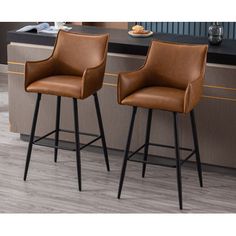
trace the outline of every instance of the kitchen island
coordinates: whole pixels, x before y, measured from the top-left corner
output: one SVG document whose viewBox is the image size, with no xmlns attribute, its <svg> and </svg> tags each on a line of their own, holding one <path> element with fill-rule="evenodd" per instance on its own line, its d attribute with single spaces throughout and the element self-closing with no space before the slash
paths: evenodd
<svg viewBox="0 0 236 236">
<path fill-rule="evenodd" d="M 236 168 L 236 147 L 235 143 L 236 137 L 236 80 L 236 40 L 224 40 L 221 46 L 209 46 L 207 61 L 206 75 L 202 99 L 196 109 L 196 117 L 200 147 L 201 158 L 203 163 L 227 167 Z M 98 92 L 101 108 L 108 148 L 113 149 L 123 150 L 125 146 L 132 108 L 118 105 L 116 99 L 116 92 L 117 76 L 120 71 L 130 71 L 139 68 L 144 62 L 148 47 L 152 40 L 197 44 L 208 44 L 207 38 L 168 34 L 160 34 L 156 33 L 150 38 L 133 38 L 129 36 L 127 30 L 109 29 L 87 26 L 73 26 L 72 31 L 89 34 L 97 34 L 110 33 L 108 56 L 103 88 Z M 12 30 L 8 34 L 9 106 L 10 131 L 20 133 L 24 140 L 30 133 L 31 124 L 36 96 L 24 91 L 24 69 L 25 61 L 45 59 L 51 54 L 56 36 L 47 34 L 21 33 Z M 154 111 L 151 133 L 151 142 L 174 144 L 172 121 L 172 114 L 164 111 Z M 52 96 L 44 95 L 41 104 L 36 135 L 40 136 L 54 129 L 55 125 L 56 99 Z M 93 100 L 90 98 L 84 101 L 79 101 L 79 114 L 81 131 L 92 133 L 98 133 L 98 128 Z M 131 151 L 144 143 L 147 114 L 147 110 L 139 108 Z M 61 128 L 73 130 L 72 99 L 62 98 Z M 180 141 L 183 146 L 193 146 L 189 118 L 183 114 L 180 118 Z M 174 155 L 172 152 L 154 147 L 150 147 L 150 154 L 157 155 Z M 72 142 L 74 135 L 65 134 L 60 136 L 64 141 Z M 85 137 L 81 137 L 83 142 L 90 141 Z M 98 142 L 98 146 L 102 145 Z"/>
</svg>

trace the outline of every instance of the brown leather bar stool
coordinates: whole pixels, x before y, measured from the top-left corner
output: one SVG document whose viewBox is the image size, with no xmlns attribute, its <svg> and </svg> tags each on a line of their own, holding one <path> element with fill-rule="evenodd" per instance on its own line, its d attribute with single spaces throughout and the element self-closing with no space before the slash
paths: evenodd
<svg viewBox="0 0 236 236">
<path fill-rule="evenodd" d="M 81 171 L 80 150 L 100 139 L 101 139 L 104 153 L 107 170 L 109 171 L 109 163 L 105 138 L 97 93 L 98 90 L 102 87 L 107 55 L 108 41 L 108 35 L 81 35 L 76 33 L 61 31 L 59 31 L 52 55 L 46 60 L 30 62 L 26 62 L 25 71 L 25 92 L 38 93 L 35 109 L 32 126 L 25 167 L 24 180 L 26 180 L 33 144 L 43 145 L 38 143 L 36 143 L 54 133 L 55 133 L 55 145 L 46 145 L 54 148 L 54 161 L 57 162 L 57 157 L 58 149 L 69 149 L 71 148 L 59 147 L 59 131 L 64 132 L 75 133 L 75 148 L 71 149 L 76 151 L 76 157 L 78 180 L 79 189 L 81 192 Z M 78 99 L 85 99 L 93 94 L 94 97 L 95 105 L 100 132 L 100 136 L 81 132 L 81 134 L 97 137 L 96 138 L 84 146 L 80 146 L 77 98 Z M 41 94 L 47 94 L 57 96 L 57 105 L 55 130 L 35 140 L 34 138 L 39 108 L 41 98 Z M 74 117 L 74 123 L 75 131 L 73 132 L 68 130 L 60 129 L 60 113 L 61 97 L 69 97 L 73 99 Z"/>
<path fill-rule="evenodd" d="M 127 161 L 132 159 L 135 153 L 144 148 L 144 157 L 141 161 L 143 164 L 142 177 L 144 177 L 147 163 L 153 164 L 148 161 L 148 149 L 150 145 L 158 146 L 175 149 L 176 160 L 177 179 L 179 202 L 179 206 L 182 210 L 182 194 L 181 171 L 181 165 L 187 160 L 195 154 L 196 158 L 199 179 L 201 188 L 203 186 L 202 179 L 202 174 L 197 134 L 193 109 L 197 104 L 201 97 L 202 87 L 205 71 L 206 58 L 208 45 L 190 45 L 170 43 L 157 41 L 153 41 L 149 49 L 145 64 L 138 71 L 123 73 L 119 73 L 118 84 L 118 103 L 122 105 L 128 105 L 133 107 L 133 111 L 129 130 L 128 137 L 121 174 L 118 193 L 118 198 L 120 198 L 122 187 L 126 169 Z M 158 109 L 168 111 L 173 113 L 174 123 L 174 128 L 175 146 L 159 144 L 154 144 L 149 142 L 151 127 L 152 109 Z M 129 151 L 137 107 L 148 108 L 148 116 L 146 130 L 146 135 L 145 144 L 130 155 Z M 194 144 L 194 149 L 183 148 L 179 146 L 177 118 L 178 113 L 186 114 L 190 112 Z M 180 159 L 180 149 L 191 152 L 184 161 Z"/>
</svg>

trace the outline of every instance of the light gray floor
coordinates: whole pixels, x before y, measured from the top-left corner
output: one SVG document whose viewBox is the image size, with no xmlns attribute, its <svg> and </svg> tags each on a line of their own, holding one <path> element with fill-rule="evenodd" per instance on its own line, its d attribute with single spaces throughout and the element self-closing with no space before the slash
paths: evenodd
<svg viewBox="0 0 236 236">
<path fill-rule="evenodd" d="M 53 161 L 53 150 L 41 147 L 34 147 L 27 181 L 23 182 L 23 172 L 27 147 L 27 143 L 20 140 L 19 134 L 9 133 L 8 128 L 7 88 L 6 75 L 0 75 L 0 194 L 0 213 L 7 213 L 122 213 L 180 213 L 178 206 L 175 169 L 156 166 L 148 166 L 146 178 L 141 179 L 141 165 L 138 163 L 129 162 L 121 199 L 116 199 L 119 178 L 123 155 L 119 152 L 109 151 L 110 156 L 111 172 L 106 172 L 103 156 L 99 151 L 92 149 L 88 151 L 82 151 L 82 192 L 77 191 L 77 181 L 76 172 L 75 153 L 67 151 L 59 151 L 59 160 L 56 165 Z M 183 167 L 182 171 L 183 177 L 183 190 L 184 208 L 183 213 L 219 213 L 236 212 L 236 178 L 234 175 L 210 172 L 203 172 L 204 182 L 204 188 L 199 187 L 197 175 L 196 171 L 190 168 Z"/>
</svg>

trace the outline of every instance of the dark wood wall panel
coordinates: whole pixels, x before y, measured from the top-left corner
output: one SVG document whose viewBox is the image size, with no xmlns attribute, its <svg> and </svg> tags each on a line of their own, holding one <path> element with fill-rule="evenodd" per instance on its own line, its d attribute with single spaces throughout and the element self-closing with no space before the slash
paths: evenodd
<svg viewBox="0 0 236 236">
<path fill-rule="evenodd" d="M 207 36 L 209 26 L 213 23 L 211 22 L 135 22 L 138 24 L 142 25 L 147 29 L 154 31 L 154 32 L 167 33 L 179 34 L 197 36 Z M 236 39 L 236 34 L 235 30 L 236 22 L 220 22 L 223 26 L 224 30 L 224 38 L 229 39 Z"/>
</svg>

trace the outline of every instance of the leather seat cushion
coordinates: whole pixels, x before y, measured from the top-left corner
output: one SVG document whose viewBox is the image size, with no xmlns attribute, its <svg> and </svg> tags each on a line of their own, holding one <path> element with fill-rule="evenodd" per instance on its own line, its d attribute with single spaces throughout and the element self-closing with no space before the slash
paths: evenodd
<svg viewBox="0 0 236 236">
<path fill-rule="evenodd" d="M 180 89 L 165 87 L 153 86 L 155 87 L 146 87 L 142 89 L 136 91 L 130 95 L 124 98 L 121 102 L 121 104 L 154 109 L 160 109 L 170 111 L 183 112 L 184 110 L 184 99 L 185 91 Z"/>
<path fill-rule="evenodd" d="M 39 93 L 60 96 L 71 97 L 76 98 L 80 98 L 81 96 L 82 82 L 82 78 L 78 76 L 62 75 L 55 75 L 57 76 L 52 76 L 43 78 L 30 84 L 26 89 L 29 92 Z"/>
</svg>

